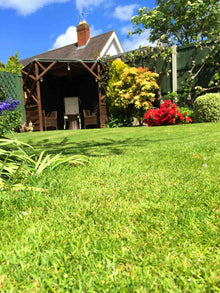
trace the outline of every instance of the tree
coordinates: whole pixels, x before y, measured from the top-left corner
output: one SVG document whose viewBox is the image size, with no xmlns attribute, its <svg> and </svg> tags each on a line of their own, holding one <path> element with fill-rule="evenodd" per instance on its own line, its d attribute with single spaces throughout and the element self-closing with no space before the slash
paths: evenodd
<svg viewBox="0 0 220 293">
<path fill-rule="evenodd" d="M 136 16 L 132 17 L 131 21 L 134 26 L 134 30 L 131 34 L 141 34 L 145 29 L 150 29 L 150 35 L 149 40 L 152 42 L 159 41 L 165 44 L 169 44 L 169 46 L 173 44 L 180 44 L 178 45 L 188 44 L 208 39 L 214 39 L 220 36 L 220 4 L 219 0 L 190 0 L 192 1 L 184 0 L 157 0 L 156 3 L 157 6 L 151 10 L 146 7 L 140 8 Z"/>
<path fill-rule="evenodd" d="M 4 71 L 5 70 L 5 66 L 3 62 L 0 61 L 0 71 Z"/>
<path fill-rule="evenodd" d="M 137 15 L 132 18 L 131 21 L 134 26 L 134 30 L 129 34 L 141 34 L 145 29 L 150 29 L 150 35 L 149 39 L 152 43 L 156 41 L 163 46 L 168 48 L 172 45 L 175 44 L 179 45 L 192 44 L 202 49 L 206 48 L 210 51 L 198 67 L 194 60 L 192 62 L 192 66 L 188 73 L 184 86 L 184 98 L 191 104 L 191 93 L 193 90 L 195 94 L 219 89 L 219 75 L 215 74 L 214 78 L 209 82 L 209 86 L 204 89 L 196 86 L 195 79 L 207 64 L 212 65 L 216 70 L 219 65 L 219 59 L 218 57 L 220 37 L 220 4 L 219 0 L 157 0 L 156 3 L 157 6 L 151 10 L 146 7 L 140 8 Z M 167 65 L 164 61 L 163 71 L 159 74 L 161 78 L 159 82 L 160 87 Z"/>
<path fill-rule="evenodd" d="M 200 95 L 205 93 L 219 90 L 220 86 L 219 62 L 220 57 L 219 46 L 219 39 L 215 40 L 217 41 L 211 41 L 204 43 L 199 44 L 201 43 L 196 44 L 197 48 L 198 49 L 202 50 L 204 49 L 208 50 L 208 53 L 200 65 L 197 65 L 195 61 L 193 59 L 192 64 L 190 70 L 188 71 L 188 75 L 186 79 L 183 83 L 184 94 L 183 95 L 183 101 L 185 98 L 188 102 L 190 104 L 192 100 L 192 92 L 194 92 L 194 100 Z M 209 81 L 206 88 L 197 85 L 195 82 L 196 78 L 205 67 L 206 66 L 211 66 L 215 69 L 215 73 Z"/>
<path fill-rule="evenodd" d="M 10 56 L 6 64 L 5 69 L 8 72 L 16 73 L 20 73 L 21 68 L 22 70 L 23 64 L 22 66 L 19 62 L 18 55 L 18 51 L 17 53 L 16 51 L 15 56 Z"/>
<path fill-rule="evenodd" d="M 15 56 L 10 56 L 6 64 L 6 67 L 1 61 L 0 64 L 0 71 L 10 72 L 15 73 L 20 73 L 21 68 L 22 70 L 23 64 L 22 66 L 19 62 L 18 55 L 18 51 L 17 53 L 16 51 Z"/>
</svg>

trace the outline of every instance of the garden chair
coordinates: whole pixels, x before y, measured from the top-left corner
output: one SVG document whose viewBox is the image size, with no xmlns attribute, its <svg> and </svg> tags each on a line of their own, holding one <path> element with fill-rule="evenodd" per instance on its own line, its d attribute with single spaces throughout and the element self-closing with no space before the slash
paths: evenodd
<svg viewBox="0 0 220 293">
<path fill-rule="evenodd" d="M 94 126 L 98 127 L 98 123 L 97 114 L 96 110 L 95 112 L 93 112 L 90 110 L 83 110 L 84 122 L 84 127 L 86 130 L 87 126 Z"/>
<path fill-rule="evenodd" d="M 42 109 L 43 121 L 44 125 L 44 129 L 47 130 L 49 128 L 55 128 L 56 130 L 58 129 L 57 122 L 57 111 L 54 111 L 46 112 L 43 110 Z"/>
</svg>

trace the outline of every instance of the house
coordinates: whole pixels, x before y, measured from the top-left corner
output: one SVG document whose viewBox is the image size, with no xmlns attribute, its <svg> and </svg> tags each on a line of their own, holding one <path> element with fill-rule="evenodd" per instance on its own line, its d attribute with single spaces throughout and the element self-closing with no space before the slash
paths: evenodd
<svg viewBox="0 0 220 293">
<path fill-rule="evenodd" d="M 23 67 L 22 71 L 25 110 L 27 121 L 31 121 L 34 125 L 34 129 L 42 131 L 45 127 L 45 113 L 55 112 L 57 116 L 57 121 L 58 129 L 65 129 L 65 118 L 73 128 L 85 127 L 84 116 L 85 110 L 97 115 L 98 121 L 97 127 L 104 127 L 107 119 L 107 115 L 105 105 L 103 101 L 104 97 L 101 91 L 101 74 L 102 66 L 99 58 L 108 55 L 116 55 L 124 52 L 116 33 L 112 31 L 90 38 L 90 34 L 89 25 L 84 21 L 78 24 L 77 29 L 77 43 L 69 45 L 53 50 L 22 60 Z M 73 114 L 68 116 L 65 101 L 72 101 L 67 97 L 77 97 L 77 105 Z"/>
</svg>

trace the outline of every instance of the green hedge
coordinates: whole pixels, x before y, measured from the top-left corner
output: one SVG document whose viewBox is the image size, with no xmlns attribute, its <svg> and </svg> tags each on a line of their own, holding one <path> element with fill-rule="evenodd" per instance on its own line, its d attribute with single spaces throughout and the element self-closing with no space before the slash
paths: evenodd
<svg viewBox="0 0 220 293">
<path fill-rule="evenodd" d="M 195 100 L 194 105 L 194 112 L 195 122 L 216 122 L 220 121 L 220 93 L 209 93 L 202 96 L 200 96 Z"/>
</svg>

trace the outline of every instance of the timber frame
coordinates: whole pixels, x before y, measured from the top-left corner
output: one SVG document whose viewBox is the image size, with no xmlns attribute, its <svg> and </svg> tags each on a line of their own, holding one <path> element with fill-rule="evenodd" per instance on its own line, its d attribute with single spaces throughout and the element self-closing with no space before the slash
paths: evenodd
<svg viewBox="0 0 220 293">
<path fill-rule="evenodd" d="M 23 79 L 24 105 L 26 111 L 32 111 L 33 108 L 37 109 L 38 117 L 38 130 L 43 131 L 42 105 L 41 100 L 41 88 L 40 83 L 43 77 L 49 72 L 53 70 L 59 70 L 59 66 L 64 65 L 69 68 L 75 64 L 85 70 L 85 69 L 94 77 L 97 84 L 98 91 L 99 111 L 100 127 L 104 129 L 107 118 L 106 107 L 104 101 L 105 95 L 102 94 L 101 83 L 101 74 L 102 66 L 99 61 L 95 60 L 69 60 L 47 59 L 35 59 L 24 68 L 21 71 Z"/>
</svg>

